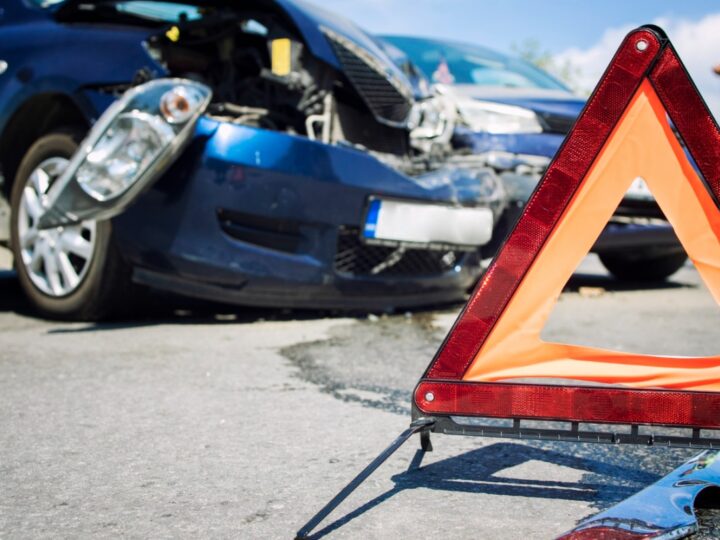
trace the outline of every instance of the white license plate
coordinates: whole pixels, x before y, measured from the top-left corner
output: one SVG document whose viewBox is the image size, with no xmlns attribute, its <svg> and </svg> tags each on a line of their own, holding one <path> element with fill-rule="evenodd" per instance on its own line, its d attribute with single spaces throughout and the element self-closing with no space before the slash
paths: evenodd
<svg viewBox="0 0 720 540">
<path fill-rule="evenodd" d="M 488 243 L 492 236 L 493 224 L 493 215 L 491 210 L 487 208 L 454 207 L 437 204 L 428 204 L 376 199 L 370 201 L 363 233 L 364 238 L 372 239 L 425 244 L 432 243 L 454 244 L 469 246 L 480 246 Z"/>
<path fill-rule="evenodd" d="M 625 196 L 626 198 L 644 200 L 653 200 L 653 196 L 649 189 L 645 180 L 641 177 L 636 177 L 633 181 Z"/>
</svg>

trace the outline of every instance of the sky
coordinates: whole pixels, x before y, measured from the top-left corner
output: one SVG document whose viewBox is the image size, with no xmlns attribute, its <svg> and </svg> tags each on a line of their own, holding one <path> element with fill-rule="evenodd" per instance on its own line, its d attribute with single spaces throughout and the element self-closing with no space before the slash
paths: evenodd
<svg viewBox="0 0 720 540">
<path fill-rule="evenodd" d="M 580 91 L 589 92 L 593 88 L 625 34 L 633 28 L 646 23 L 658 24 L 667 32 L 716 117 L 720 119 L 720 77 L 712 72 L 712 67 L 720 63 L 720 3 L 716 0 L 544 0 L 338 0 L 322 3 L 315 0 L 319 4 L 354 21 L 371 32 L 439 37 L 479 44 L 505 52 L 511 52 L 514 46 L 530 40 L 538 42 L 542 50 L 552 54 L 558 66 L 568 64 L 573 68 L 575 85 Z"/>
</svg>

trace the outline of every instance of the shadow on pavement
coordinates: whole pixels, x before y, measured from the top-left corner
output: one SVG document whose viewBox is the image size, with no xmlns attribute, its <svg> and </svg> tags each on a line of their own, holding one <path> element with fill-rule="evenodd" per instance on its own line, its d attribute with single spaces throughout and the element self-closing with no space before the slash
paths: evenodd
<svg viewBox="0 0 720 540">
<path fill-rule="evenodd" d="M 367 311 L 264 308 L 242 306 L 212 302 L 155 291 L 145 291 L 137 301 L 127 317 L 98 322 L 53 321 L 59 323 L 68 322 L 68 326 L 51 328 L 46 331 L 50 334 L 77 333 L 118 330 L 168 324 L 180 325 L 191 324 L 244 324 L 267 321 L 311 320 L 330 318 L 364 318 L 385 312 L 379 311 L 371 312 Z M 11 271 L 0 271 L 0 313 L 12 312 L 25 317 L 42 318 L 32 308 L 23 294 L 15 273 Z M 460 309 L 460 304 L 450 305 L 446 304 L 417 308 L 404 308 L 396 311 L 400 313 L 424 313 L 435 309 L 452 308 Z M 384 313 L 393 313 L 390 309 Z"/>
<path fill-rule="evenodd" d="M 333 522 L 309 537 L 315 539 L 323 537 L 403 491 L 421 488 L 433 490 L 560 500 L 593 502 L 597 497 L 599 492 L 603 492 L 606 504 L 611 505 L 626 499 L 645 486 L 658 480 L 659 476 L 639 470 L 532 446 L 514 443 L 497 443 L 427 465 L 422 467 L 423 450 L 417 451 L 407 471 L 392 477 L 394 487 Z M 583 472 L 617 480 L 617 484 L 610 486 L 604 483 L 572 482 L 502 477 L 499 472 L 532 460 L 577 469 Z M 634 485 L 627 485 L 627 479 L 632 479 Z"/>
<path fill-rule="evenodd" d="M 73 327 L 49 329 L 48 333 L 69 333 L 111 330 L 147 326 L 159 324 L 238 323 L 248 323 L 266 320 L 289 320 L 308 319 L 331 316 L 332 313 L 306 310 L 264 309 L 220 304 L 160 293 L 152 292 L 143 295 L 126 318 L 104 322 L 88 323 L 84 326 L 76 326 L 83 323 L 72 323 Z M 22 316 L 38 318 L 39 316 L 32 308 L 23 294 L 15 273 L 11 271 L 0 271 L 0 312 L 13 312 Z"/>
<path fill-rule="evenodd" d="M 579 273 L 575 273 L 568 282 L 563 290 L 566 292 L 577 292 L 583 287 L 598 287 L 610 292 L 620 292 L 644 290 L 667 290 L 687 288 L 695 288 L 693 284 L 680 281 L 676 278 L 672 280 L 664 281 L 622 281 L 614 278 L 608 275 Z"/>
<path fill-rule="evenodd" d="M 0 270 L 0 312 L 13 312 L 27 316 L 34 316 L 28 303 L 22 292 L 14 271 L 8 270 Z"/>
</svg>

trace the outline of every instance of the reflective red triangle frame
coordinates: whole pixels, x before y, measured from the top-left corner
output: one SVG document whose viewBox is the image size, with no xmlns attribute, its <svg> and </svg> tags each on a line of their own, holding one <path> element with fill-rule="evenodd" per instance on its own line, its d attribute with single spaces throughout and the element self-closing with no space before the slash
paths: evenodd
<svg viewBox="0 0 720 540">
<path fill-rule="evenodd" d="M 655 26 L 644 26 L 633 31 L 626 37 L 567 138 L 530 199 L 513 231 L 483 277 L 414 391 L 415 416 L 467 416 L 559 420 L 579 422 L 690 426 L 696 428 L 720 428 L 720 393 L 711 392 L 506 383 L 463 382 L 463 377 L 561 217 L 643 80 L 649 80 L 696 163 L 716 204 L 720 201 L 720 131 L 713 117 L 664 32 Z"/>
</svg>

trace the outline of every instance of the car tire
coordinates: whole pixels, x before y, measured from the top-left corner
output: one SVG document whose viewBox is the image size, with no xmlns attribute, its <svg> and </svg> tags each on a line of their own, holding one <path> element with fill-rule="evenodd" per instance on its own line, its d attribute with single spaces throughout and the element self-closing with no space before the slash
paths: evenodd
<svg viewBox="0 0 720 540">
<path fill-rule="evenodd" d="M 684 265 L 688 256 L 683 252 L 666 254 L 635 254 L 631 255 L 623 253 L 599 254 L 600 261 L 612 275 L 621 280 L 628 281 L 661 281 L 667 279 Z"/>
<path fill-rule="evenodd" d="M 82 136 L 78 131 L 67 130 L 51 133 L 40 138 L 30 147 L 20 163 L 14 181 L 11 196 L 11 243 L 18 279 L 22 289 L 36 310 L 44 316 L 56 319 L 95 321 L 119 315 L 129 308 L 134 294 L 129 267 L 122 259 L 112 239 L 112 225 L 110 221 L 99 222 L 89 221 L 75 226 L 39 231 L 31 226 L 37 216 L 36 197 L 49 186 L 76 151 Z"/>
</svg>

